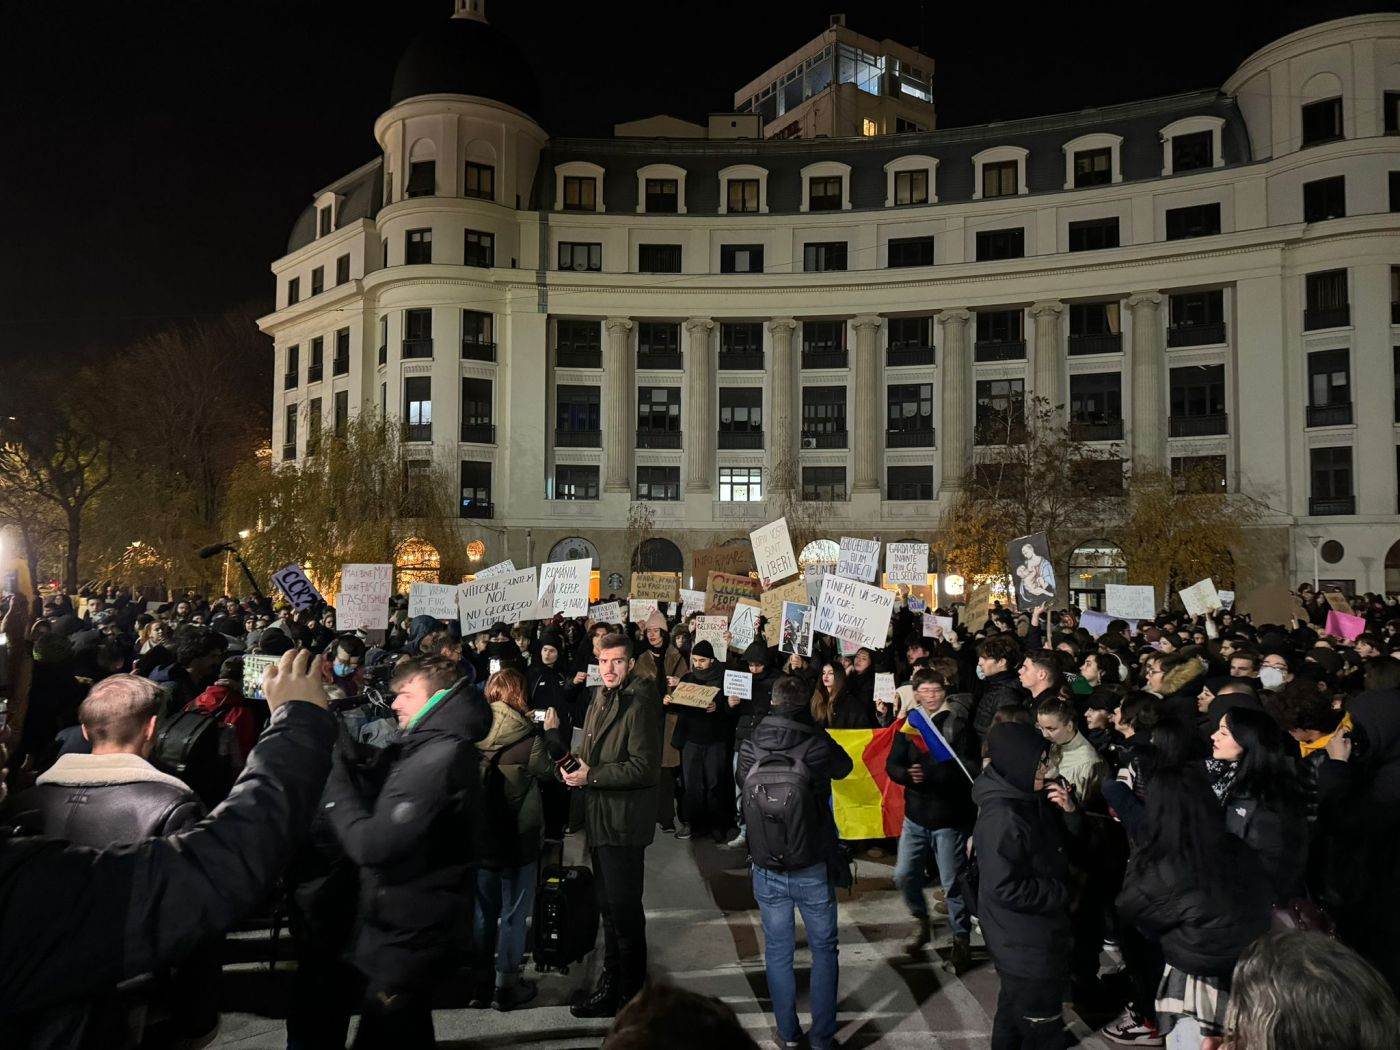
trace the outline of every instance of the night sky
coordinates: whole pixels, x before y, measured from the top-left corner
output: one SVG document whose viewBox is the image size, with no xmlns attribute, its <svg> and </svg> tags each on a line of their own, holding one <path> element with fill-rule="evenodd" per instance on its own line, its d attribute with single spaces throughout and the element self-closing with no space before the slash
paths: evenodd
<svg viewBox="0 0 1400 1050">
<path fill-rule="evenodd" d="M 372 123 L 385 107 L 394 65 L 411 37 L 451 13 L 451 0 L 381 0 L 377 3 L 283 0 L 0 0 L 0 174 L 5 228 L 0 255 L 0 367 L 38 358 L 76 364 L 117 348 L 144 329 L 246 306 L 261 314 L 272 306 L 271 260 L 283 253 L 291 225 L 314 191 L 377 155 Z M 1219 85 L 1252 50 L 1294 29 L 1339 16 L 1396 8 L 1394 4 L 1335 3 L 1111 5 L 872 2 L 571 3 L 488 0 L 488 17 L 520 43 L 542 88 L 542 126 L 555 135 L 609 135 L 614 123 L 664 112 L 692 120 L 732 106 L 732 91 L 824 28 L 830 13 L 844 10 L 856 31 L 908 43 L 934 56 L 939 126 L 947 127 L 1044 114 Z"/>
</svg>

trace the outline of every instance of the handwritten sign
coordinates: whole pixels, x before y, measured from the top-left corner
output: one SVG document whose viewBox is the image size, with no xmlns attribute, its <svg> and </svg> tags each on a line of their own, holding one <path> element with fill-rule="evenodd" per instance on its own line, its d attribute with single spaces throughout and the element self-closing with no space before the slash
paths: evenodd
<svg viewBox="0 0 1400 1050">
<path fill-rule="evenodd" d="M 618 625 L 624 622 L 624 614 L 621 602 L 609 602 L 595 605 L 589 608 L 588 613 L 589 622 L 595 624 L 600 623 L 612 625 Z"/>
<path fill-rule="evenodd" d="M 752 687 L 753 675 L 749 672 L 744 671 L 726 670 L 724 676 L 723 692 L 728 697 L 748 700 L 752 700 Z"/>
<path fill-rule="evenodd" d="M 989 617 L 992 592 L 990 584 L 980 584 L 974 586 L 968 595 L 961 618 L 963 624 L 970 631 L 974 632 L 983 628 Z"/>
<path fill-rule="evenodd" d="M 516 569 L 512 560 L 508 559 L 482 570 L 475 575 L 475 579 L 488 579 L 516 572 Z"/>
<path fill-rule="evenodd" d="M 886 549 L 886 582 L 890 584 L 908 584 L 922 586 L 928 586 L 929 546 L 923 543 L 890 543 Z"/>
<path fill-rule="evenodd" d="M 877 573 L 881 543 L 877 540 L 869 540 L 851 537 L 841 537 L 838 561 L 835 572 L 837 576 L 864 582 L 873 582 Z"/>
<path fill-rule="evenodd" d="M 632 572 L 630 597 L 669 602 L 679 601 L 679 580 L 676 574 L 667 572 Z"/>
<path fill-rule="evenodd" d="M 760 598 L 761 614 L 764 619 L 764 633 L 766 642 L 771 646 L 778 646 L 780 638 L 782 605 L 786 603 L 806 603 L 806 582 L 799 579 L 773 589 L 764 591 Z"/>
<path fill-rule="evenodd" d="M 512 624 L 519 622 L 535 609 L 538 596 L 536 571 L 533 566 L 527 569 L 483 579 L 479 576 L 473 581 L 459 585 L 457 589 L 458 610 L 462 634 L 467 635 L 485 630 L 497 622 Z"/>
<path fill-rule="evenodd" d="M 925 612 L 927 608 L 927 604 L 925 600 L 914 595 L 910 595 L 907 602 L 907 606 L 910 612 L 914 614 L 921 614 Z"/>
<path fill-rule="evenodd" d="M 1331 610 L 1348 615 L 1352 613 L 1352 607 L 1350 602 L 1339 590 L 1327 590 L 1323 592 L 1323 596 Z"/>
<path fill-rule="evenodd" d="M 1133 585 L 1105 584 L 1105 611 L 1111 616 L 1128 619 L 1150 620 L 1156 616 L 1156 603 L 1155 588 L 1150 585 Z"/>
<path fill-rule="evenodd" d="M 894 673 L 882 672 L 876 672 L 873 689 L 873 700 L 880 702 L 893 702 L 896 695 L 894 677 Z"/>
<path fill-rule="evenodd" d="M 552 583 L 554 589 L 551 613 L 560 613 L 569 617 L 586 616 L 588 611 L 592 565 L 591 559 L 584 558 L 575 560 L 546 563 L 540 568 L 540 590 L 542 595 Z"/>
<path fill-rule="evenodd" d="M 342 566 L 340 593 L 337 598 L 337 626 L 340 631 L 367 630 L 387 630 L 389 602 L 392 592 L 393 566 L 389 564 L 346 564 Z"/>
<path fill-rule="evenodd" d="M 798 572 L 798 565 L 791 541 L 785 516 L 752 531 L 750 537 L 758 573 L 766 587 Z"/>
<path fill-rule="evenodd" d="M 782 611 L 782 620 L 779 647 L 781 651 L 806 657 L 812 655 L 812 632 L 815 619 L 812 605 L 784 601 Z"/>
<path fill-rule="evenodd" d="M 893 593 L 838 575 L 828 575 L 824 580 L 821 594 L 816 610 L 814 630 L 835 637 L 848 644 L 876 649 L 884 646 L 893 608 Z"/>
<path fill-rule="evenodd" d="M 672 703 L 699 708 L 706 708 L 714 701 L 720 691 L 717 687 L 705 686 L 695 683 L 680 683 L 670 693 Z"/>
<path fill-rule="evenodd" d="M 436 584 L 415 582 L 410 585 L 409 594 L 408 615 L 410 619 L 425 615 L 441 620 L 456 620 L 458 616 L 457 599 L 457 586 L 449 584 Z"/>
<path fill-rule="evenodd" d="M 655 613 L 659 612 L 659 602 L 654 599 L 633 598 L 628 601 L 628 621 L 645 625 L 646 621 Z"/>
<path fill-rule="evenodd" d="M 725 616 L 701 615 L 694 622 L 694 642 L 708 641 L 713 648 L 716 660 L 723 662 L 727 660 L 728 648 L 724 636 L 728 629 L 728 620 Z"/>
<path fill-rule="evenodd" d="M 682 607 L 681 614 L 682 620 L 692 613 L 702 613 L 705 608 L 705 592 L 701 590 L 694 590 L 681 588 L 679 592 Z"/>
<path fill-rule="evenodd" d="M 815 606 L 820 596 L 821 581 L 828 572 L 828 565 L 824 563 L 815 563 L 807 565 L 804 569 L 804 580 L 807 592 L 806 601 L 808 605 Z"/>
<path fill-rule="evenodd" d="M 1178 592 L 1188 616 L 1203 616 L 1224 607 L 1213 580 L 1208 577 L 1189 587 L 1183 589 Z"/>
<path fill-rule="evenodd" d="M 275 585 L 284 593 L 295 609 L 300 610 L 309 608 L 324 600 L 319 592 L 306 576 L 299 564 L 289 564 L 274 574 L 272 578 Z"/>
<path fill-rule="evenodd" d="M 729 626 L 733 646 L 742 652 L 753 643 L 757 630 L 757 622 L 761 609 L 758 604 L 747 599 L 740 599 L 732 611 Z"/>
<path fill-rule="evenodd" d="M 715 615 L 729 615 L 740 599 L 757 600 L 761 592 L 760 582 L 752 577 L 728 573 L 711 572 L 707 579 L 705 605 L 705 612 Z"/>
<path fill-rule="evenodd" d="M 589 688 L 595 687 L 603 685 L 603 681 L 599 665 L 595 663 L 587 665 L 586 674 L 585 686 Z"/>
</svg>

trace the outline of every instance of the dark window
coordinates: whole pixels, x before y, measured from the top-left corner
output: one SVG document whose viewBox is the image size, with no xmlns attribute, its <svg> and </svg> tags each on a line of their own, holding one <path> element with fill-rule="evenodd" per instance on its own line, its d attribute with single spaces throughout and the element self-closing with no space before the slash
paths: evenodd
<svg viewBox="0 0 1400 1050">
<path fill-rule="evenodd" d="M 464 235 L 464 265 L 468 266 L 490 268 L 494 266 L 494 234 L 467 229 Z"/>
<path fill-rule="evenodd" d="M 432 196 L 435 192 L 435 161 L 428 161 L 411 162 L 409 169 L 409 177 L 405 192 L 406 197 Z"/>
<path fill-rule="evenodd" d="M 763 369 L 763 341 L 762 322 L 725 322 L 720 325 L 719 367 L 731 369 Z"/>
<path fill-rule="evenodd" d="M 561 367 L 574 367 L 597 368 L 601 366 L 601 323 L 595 320 L 559 319 L 556 323 L 556 364 Z"/>
<path fill-rule="evenodd" d="M 1223 290 L 1214 289 L 1204 291 L 1172 294 L 1169 298 L 1168 346 L 1172 347 L 1216 344 L 1226 341 Z"/>
<path fill-rule="evenodd" d="M 1073 156 L 1073 186 L 1077 188 L 1110 184 L 1112 180 L 1112 148 L 1101 148 L 1097 149 L 1076 151 Z"/>
<path fill-rule="evenodd" d="M 465 359 L 491 361 L 495 360 L 494 319 L 492 313 L 470 310 L 462 310 L 462 357 Z"/>
<path fill-rule="evenodd" d="M 309 347 L 309 356 L 307 378 L 309 382 L 317 382 L 323 379 L 324 371 L 324 337 L 315 337 L 310 340 Z"/>
<path fill-rule="evenodd" d="M 494 177 L 495 171 L 494 166 L 471 162 L 465 162 L 464 194 L 466 197 L 490 200 L 494 200 Z"/>
<path fill-rule="evenodd" d="M 681 392 L 679 387 L 652 387 L 644 386 L 638 388 L 637 399 L 638 408 L 637 427 L 639 435 L 652 434 L 681 435 Z M 680 447 L 668 445 L 664 447 Z"/>
<path fill-rule="evenodd" d="M 1400 92 L 1386 91 L 1383 97 L 1383 109 L 1384 131 L 1387 135 L 1400 133 Z"/>
<path fill-rule="evenodd" d="M 574 385 L 563 384 L 556 388 L 556 445 L 581 447 L 596 447 L 599 443 L 601 426 L 600 407 L 600 388 L 596 386 Z"/>
<path fill-rule="evenodd" d="M 1173 367 L 1169 370 L 1171 430 L 1171 436 L 1200 436 L 1228 433 L 1225 399 L 1225 374 L 1223 365 Z"/>
<path fill-rule="evenodd" d="M 341 437 L 345 435 L 348 423 L 348 391 L 336 391 L 333 400 L 333 428 L 335 436 Z"/>
<path fill-rule="evenodd" d="M 431 441 L 432 430 L 431 377 L 420 377 L 407 377 L 404 381 L 404 439 L 410 441 Z"/>
<path fill-rule="evenodd" d="M 679 324 L 668 322 L 640 322 L 638 326 L 638 366 L 645 368 L 680 369 L 682 365 Z"/>
<path fill-rule="evenodd" d="M 975 395 L 975 422 L 974 435 L 976 444 L 987 445 L 1018 443 L 1023 439 L 1024 421 L 1025 381 L 1019 378 L 1015 379 L 977 380 Z"/>
<path fill-rule="evenodd" d="M 558 248 L 559 270 L 588 271 L 601 271 L 602 243 L 582 242 L 560 242 Z"/>
<path fill-rule="evenodd" d="M 678 501 L 680 497 L 680 485 L 679 466 L 638 466 L 637 471 L 637 500 L 642 501 Z"/>
<path fill-rule="evenodd" d="M 480 443 L 492 443 L 495 439 L 494 433 L 492 403 L 492 382 L 486 379 L 463 377 L 461 381 L 461 440 Z"/>
<path fill-rule="evenodd" d="M 563 210 L 578 211 L 596 211 L 596 179 L 590 176 L 565 176 L 563 180 Z"/>
<path fill-rule="evenodd" d="M 284 377 L 284 389 L 295 389 L 299 383 L 299 346 L 293 345 L 287 348 L 286 355 Z"/>
<path fill-rule="evenodd" d="M 432 311 L 428 308 L 417 308 L 404 311 L 404 333 L 402 351 L 402 358 L 431 358 L 433 353 L 432 332 Z"/>
<path fill-rule="evenodd" d="M 888 243 L 888 264 L 891 268 L 934 265 L 934 236 L 907 238 L 891 238 Z"/>
<path fill-rule="evenodd" d="M 1174 136 L 1171 141 L 1172 173 L 1178 173 L 1186 171 L 1212 167 L 1214 163 L 1214 133 L 1208 130 L 1194 133 Z"/>
<path fill-rule="evenodd" d="M 1025 257 L 1025 235 L 1023 227 L 997 230 L 979 231 L 976 235 L 976 261 L 990 261 Z"/>
<path fill-rule="evenodd" d="M 844 321 L 802 321 L 802 368 L 845 368 L 847 363 L 846 342 L 846 329 Z"/>
<path fill-rule="evenodd" d="M 1354 501 L 1352 462 L 1352 450 L 1350 446 L 1316 448 L 1310 449 L 1311 496 L 1310 513 L 1353 513 L 1355 509 L 1342 509 L 1340 505 Z M 1324 507 L 1318 506 L 1325 501 L 1331 505 Z"/>
<path fill-rule="evenodd" d="M 1400 171 L 1393 171 L 1388 173 L 1388 208 L 1391 213 L 1400 212 Z"/>
<path fill-rule="evenodd" d="M 416 229 L 405 231 L 405 263 L 409 265 L 418 264 L 428 264 L 432 262 L 432 229 Z"/>
<path fill-rule="evenodd" d="M 1069 354 L 1076 355 L 1107 353 L 1121 352 L 1120 303 L 1115 302 L 1071 303 L 1069 310 Z"/>
<path fill-rule="evenodd" d="M 336 261 L 336 285 L 340 285 L 346 283 L 351 279 L 350 272 L 351 258 L 348 253 L 338 257 Z"/>
<path fill-rule="evenodd" d="M 322 399 L 318 397 L 310 399 L 308 409 L 306 452 L 308 456 L 315 455 L 319 450 L 321 435 Z"/>
<path fill-rule="evenodd" d="M 987 198 L 1015 195 L 1019 192 L 1018 177 L 1018 161 L 1005 161 L 982 164 L 982 197 Z"/>
<path fill-rule="evenodd" d="M 1098 250 L 1120 247 L 1119 220 L 1116 216 L 1094 220 L 1074 221 L 1068 223 L 1068 250 L 1072 252 Z"/>
<path fill-rule="evenodd" d="M 726 388 L 719 388 L 719 448 L 762 448 L 763 415 L 762 408 L 762 389 L 757 387 Z"/>
<path fill-rule="evenodd" d="M 887 447 L 917 447 L 933 445 L 933 384 L 917 383 L 913 384 L 892 384 L 887 387 L 887 435 L 898 440 L 887 439 Z"/>
<path fill-rule="evenodd" d="M 465 518 L 491 518 L 493 513 L 492 496 L 492 464 L 488 462 L 462 461 L 460 466 L 461 492 L 459 515 Z"/>
<path fill-rule="evenodd" d="M 917 466 L 889 466 L 887 472 L 886 499 L 893 501 L 930 500 L 934 498 L 932 465 L 921 465 Z"/>
<path fill-rule="evenodd" d="M 297 430 L 298 422 L 296 405 L 287 405 L 285 411 L 284 440 L 282 456 L 283 460 L 295 460 L 297 451 Z"/>
<path fill-rule="evenodd" d="M 638 246 L 638 273 L 681 273 L 681 246 L 677 244 L 643 244 Z"/>
<path fill-rule="evenodd" d="M 1400 346 L 1392 347 L 1393 359 L 1394 405 L 1393 421 L 1400 424 Z"/>
<path fill-rule="evenodd" d="M 843 203 L 842 176 L 809 178 L 809 192 L 808 211 L 841 210 Z"/>
<path fill-rule="evenodd" d="M 934 318 L 930 316 L 918 317 L 897 317 L 888 319 L 887 365 L 933 364 Z"/>
<path fill-rule="evenodd" d="M 1340 175 L 1303 184 L 1304 221 L 1309 223 L 1344 217 L 1346 213 L 1345 190 L 1345 177 Z"/>
<path fill-rule="evenodd" d="M 1124 481 L 1122 460 L 1115 458 L 1088 459 L 1077 465 L 1079 482 L 1087 492 L 1101 496 L 1110 496 L 1121 495 Z"/>
<path fill-rule="evenodd" d="M 806 447 L 846 448 L 846 399 L 847 391 L 844 386 L 804 387 L 802 391 L 802 444 Z"/>
<path fill-rule="evenodd" d="M 1225 493 L 1228 485 L 1226 456 L 1220 455 L 1206 456 L 1189 456 L 1171 457 L 1170 472 L 1175 481 L 1177 492 L 1197 494 Z"/>
<path fill-rule="evenodd" d="M 334 335 L 333 375 L 338 376 L 348 374 L 350 367 L 350 329 L 346 327 L 337 330 Z"/>
<path fill-rule="evenodd" d="M 1221 230 L 1220 203 L 1212 203 L 1165 210 L 1165 232 L 1167 240 L 1184 239 L 1219 234 Z"/>
<path fill-rule="evenodd" d="M 678 179 L 645 179 L 645 212 L 650 213 L 678 213 Z"/>
<path fill-rule="evenodd" d="M 324 267 L 319 266 L 312 269 L 311 274 L 311 291 L 310 293 L 313 297 L 320 294 L 324 291 Z"/>
<path fill-rule="evenodd" d="M 1352 423 L 1352 400 L 1349 369 L 1349 350 L 1340 348 L 1309 353 L 1307 359 L 1309 389 L 1307 420 L 1309 426 L 1345 425 Z"/>
<path fill-rule="evenodd" d="M 318 209 L 318 237 L 326 236 L 333 231 L 333 208 L 329 205 Z"/>
<path fill-rule="evenodd" d="M 894 204 L 899 205 L 927 204 L 929 200 L 928 169 L 914 170 L 896 172 L 894 176 Z"/>
<path fill-rule="evenodd" d="M 1341 97 L 1337 97 L 1309 103 L 1302 106 L 1302 146 L 1308 146 L 1343 138 L 1343 105 Z"/>
<path fill-rule="evenodd" d="M 844 502 L 846 498 L 846 468 L 841 466 L 802 467 L 802 485 L 801 500 L 813 502 Z"/>
<path fill-rule="evenodd" d="M 847 269 L 847 243 L 842 242 L 830 242 L 808 243 L 804 245 L 804 270 L 808 272 L 843 271 Z"/>
<path fill-rule="evenodd" d="M 592 465 L 557 465 L 555 471 L 553 498 L 557 500 L 599 500 L 599 467 Z"/>
<path fill-rule="evenodd" d="M 764 269 L 764 245 L 743 245 L 723 244 L 720 251 L 721 273 L 762 273 Z"/>
<path fill-rule="evenodd" d="M 1344 269 L 1308 274 L 1305 279 L 1306 304 L 1304 326 L 1305 330 L 1344 326 L 1350 323 L 1347 273 Z"/>
<path fill-rule="evenodd" d="M 1003 310 L 999 311 L 977 311 L 976 316 L 976 337 L 974 349 L 975 360 L 986 361 L 1023 359 L 1025 355 L 1024 319 L 1022 310 Z"/>
<path fill-rule="evenodd" d="M 727 184 L 727 211 L 731 213 L 758 213 L 760 209 L 760 179 L 728 179 Z"/>
<path fill-rule="evenodd" d="M 1106 373 L 1074 374 L 1070 375 L 1070 391 L 1069 416 L 1077 440 L 1122 440 L 1122 378 L 1119 372 Z"/>
<path fill-rule="evenodd" d="M 287 285 L 287 306 L 296 304 L 300 298 L 300 283 L 299 278 L 289 278 Z"/>
</svg>

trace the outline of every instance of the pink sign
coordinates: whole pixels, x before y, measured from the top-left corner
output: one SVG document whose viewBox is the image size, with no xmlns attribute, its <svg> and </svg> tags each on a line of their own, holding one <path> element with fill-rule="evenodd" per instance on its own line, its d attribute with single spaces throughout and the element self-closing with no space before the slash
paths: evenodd
<svg viewBox="0 0 1400 1050">
<path fill-rule="evenodd" d="M 1348 641 L 1352 641 L 1366 630 L 1366 621 L 1362 617 L 1333 610 L 1328 612 L 1324 630 L 1326 634 L 1338 637 Z"/>
</svg>

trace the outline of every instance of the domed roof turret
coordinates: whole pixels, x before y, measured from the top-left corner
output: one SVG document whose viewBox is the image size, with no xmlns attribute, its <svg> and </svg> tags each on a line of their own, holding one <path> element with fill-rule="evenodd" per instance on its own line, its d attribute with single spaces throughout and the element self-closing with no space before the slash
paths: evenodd
<svg viewBox="0 0 1400 1050">
<path fill-rule="evenodd" d="M 423 94 L 455 94 L 476 96 L 504 103 L 537 118 L 540 110 L 538 86 L 519 48 L 505 34 L 486 22 L 481 10 L 481 0 L 457 0 L 457 15 L 417 37 L 406 49 L 395 70 L 390 98 L 391 106 Z"/>
</svg>

